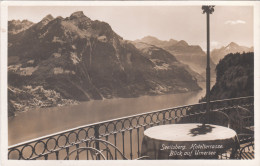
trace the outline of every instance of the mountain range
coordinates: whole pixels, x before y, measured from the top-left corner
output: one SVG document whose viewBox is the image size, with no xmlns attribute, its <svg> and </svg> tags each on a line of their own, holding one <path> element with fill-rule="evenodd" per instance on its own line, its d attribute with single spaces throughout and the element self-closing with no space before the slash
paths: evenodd
<svg viewBox="0 0 260 166">
<path fill-rule="evenodd" d="M 164 49 L 151 44 L 146 44 L 148 43 L 135 41 L 133 42 L 132 42 L 135 46 L 137 48 L 143 52 L 145 54 L 150 56 L 145 56 L 155 63 L 155 65 L 159 64 L 163 64 L 163 66 L 168 65 L 168 66 L 173 65 L 177 66 L 181 68 L 185 68 L 185 70 L 189 72 L 197 81 L 205 81 L 205 78 L 200 74 L 191 69 L 190 66 L 180 62 L 176 57 Z"/>
<path fill-rule="evenodd" d="M 189 45 L 186 41 L 182 40 L 178 41 L 173 39 L 168 40 L 159 40 L 158 38 L 151 36 L 147 36 L 143 38 L 138 40 L 135 40 L 135 42 L 141 42 L 153 45 L 162 48 L 167 51 L 173 55 L 181 62 L 188 65 L 191 69 L 197 73 L 205 78 L 206 58 L 206 54 L 199 45 Z M 231 53 L 236 53 L 251 52 L 255 51 L 253 47 L 248 48 L 250 47 L 241 46 L 235 43 L 236 42 L 231 42 L 231 43 L 218 49 L 213 49 L 210 54 L 211 77 L 215 77 L 215 70 L 216 66 L 219 62 L 219 60 L 223 59 L 225 56 Z M 197 79 L 200 80 L 200 78 Z"/>
<path fill-rule="evenodd" d="M 194 71 L 198 73 L 205 78 L 206 78 L 206 55 L 204 51 L 202 50 L 200 46 L 196 45 L 189 45 L 186 41 L 182 40 L 179 41 L 172 39 L 165 41 L 160 40 L 155 37 L 151 36 L 147 36 L 143 38 L 135 41 L 136 42 L 142 42 L 157 46 L 162 48 L 169 52 L 173 55 L 181 62 L 187 65 Z M 211 70 L 212 75 L 210 76 L 214 77 L 215 69 L 216 65 L 214 64 L 212 60 L 210 60 Z"/>
<path fill-rule="evenodd" d="M 232 42 L 226 46 L 220 47 L 222 48 L 212 50 L 211 53 L 211 59 L 212 59 L 214 63 L 218 64 L 219 62 L 219 60 L 223 59 L 227 54 L 234 53 L 252 52 L 254 52 L 254 48 L 252 47 L 248 48 L 250 47 L 241 46 L 233 42 Z"/>
<path fill-rule="evenodd" d="M 19 20 L 11 20 L 13 21 L 9 21 L 8 24 L 8 33 L 11 34 L 16 34 L 27 29 L 34 24 L 33 23 L 33 22 L 26 20 L 21 21 Z"/>
<path fill-rule="evenodd" d="M 8 21 L 8 29 L 8 100 L 9 116 L 14 115 L 16 111 L 23 111 L 31 108 L 40 107 L 57 106 L 76 103 L 79 101 L 83 101 L 112 98 L 117 97 L 135 97 L 143 95 L 154 95 L 170 93 L 176 93 L 192 91 L 202 89 L 198 86 L 195 72 L 178 60 L 178 58 L 162 48 L 147 44 L 139 44 L 127 41 L 114 32 L 108 23 L 90 19 L 80 11 L 71 14 L 71 16 L 66 18 L 60 17 L 55 18 L 49 14 L 38 23 L 34 23 L 27 21 Z"/>
</svg>

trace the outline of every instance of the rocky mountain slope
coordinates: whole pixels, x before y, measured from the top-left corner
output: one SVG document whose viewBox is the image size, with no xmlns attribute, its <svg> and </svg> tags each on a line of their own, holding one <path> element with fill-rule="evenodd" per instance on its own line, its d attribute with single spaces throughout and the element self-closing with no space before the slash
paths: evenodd
<svg viewBox="0 0 260 166">
<path fill-rule="evenodd" d="M 171 39 L 168 41 L 163 41 L 151 36 L 147 36 L 139 40 L 136 40 L 136 42 L 142 42 L 160 47 L 166 50 L 176 57 L 179 61 L 183 63 L 188 65 L 191 69 L 203 76 L 205 79 L 206 77 L 206 55 L 204 51 L 202 50 L 200 46 L 196 46 L 190 45 L 185 41 L 184 40 L 178 41 Z M 215 73 L 215 67 L 216 65 L 210 59 L 211 71 L 212 75 L 210 76 L 214 77 Z"/>
<path fill-rule="evenodd" d="M 176 57 L 167 51 L 161 48 L 154 45 L 148 44 L 144 42 L 133 42 L 134 46 L 143 52 L 149 60 L 150 59 L 156 65 L 158 69 L 165 69 L 165 70 L 170 66 L 175 67 L 173 66 L 178 66 L 178 68 L 183 68 L 184 72 L 188 71 L 190 75 L 194 77 L 197 81 L 205 81 L 204 77 L 198 73 L 192 70 L 189 66 L 182 63 L 178 61 Z"/>
<path fill-rule="evenodd" d="M 254 55 L 253 51 L 248 53 L 234 53 L 236 54 L 231 53 L 227 55 L 221 60 L 220 61 L 216 68 L 216 75 L 217 75 L 215 84 L 212 88 L 210 94 L 211 92 L 211 100 L 218 100 L 232 98 L 240 97 L 253 96 L 254 94 Z"/>
<path fill-rule="evenodd" d="M 83 12 L 75 12 L 70 17 L 64 18 L 61 17 L 53 18 L 50 14 L 37 23 L 33 24 L 29 28 L 24 28 L 18 33 L 9 33 L 8 38 L 8 57 L 9 115 L 11 116 L 16 111 L 22 111 L 27 108 L 64 105 L 82 101 L 120 97 L 136 97 L 142 95 L 153 95 L 169 93 L 175 93 L 191 91 L 200 89 L 194 77 L 184 68 L 177 62 L 167 65 L 159 60 L 168 60 L 175 61 L 175 57 L 162 54 L 156 54 L 156 50 L 152 50 L 151 54 L 142 50 L 137 49 L 131 42 L 126 41 L 112 30 L 111 26 L 107 23 L 96 20 L 94 21 L 84 15 Z M 157 57 L 150 57 L 154 55 Z"/>
<path fill-rule="evenodd" d="M 33 22 L 26 20 L 21 21 L 19 20 L 11 20 L 13 21 L 9 21 L 8 24 L 8 33 L 11 34 L 16 34 L 23 31 L 27 29 L 34 24 L 33 23 Z"/>
<path fill-rule="evenodd" d="M 177 44 L 178 42 L 177 40 L 171 39 L 168 41 L 164 41 L 160 40 L 155 37 L 151 36 L 147 36 L 141 39 L 135 40 L 135 42 L 143 42 L 148 44 L 157 46 L 158 47 L 163 48 L 171 46 Z"/>
<path fill-rule="evenodd" d="M 231 42 L 231 43 L 224 47 L 219 48 L 221 49 L 216 49 L 212 50 L 211 55 L 211 59 L 212 57 L 213 62 L 217 64 L 221 58 L 222 59 L 223 59 L 225 55 L 232 53 L 239 53 L 248 52 L 252 52 L 254 51 L 253 47 L 249 48 L 250 47 L 241 46 L 233 42 Z"/>
</svg>

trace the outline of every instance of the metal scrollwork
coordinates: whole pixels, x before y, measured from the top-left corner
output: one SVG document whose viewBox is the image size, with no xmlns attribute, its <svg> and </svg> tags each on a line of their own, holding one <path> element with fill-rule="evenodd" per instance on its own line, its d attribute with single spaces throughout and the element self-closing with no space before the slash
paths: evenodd
<svg viewBox="0 0 260 166">
<path fill-rule="evenodd" d="M 167 124 L 182 122 L 183 119 L 188 119 L 190 123 L 197 120 L 200 115 L 206 112 L 206 103 L 200 103 L 198 104 L 190 105 L 166 109 L 145 113 L 122 118 L 102 122 L 79 127 L 36 139 L 15 145 L 9 147 L 8 152 L 8 158 L 14 160 L 25 160 L 46 159 L 44 160 L 53 159 L 57 160 L 60 159 L 64 159 L 64 157 L 72 152 L 77 147 L 84 145 L 87 147 L 90 141 L 96 139 L 103 139 L 107 141 L 111 141 L 120 148 L 122 152 L 130 158 L 139 157 L 140 153 L 141 143 L 143 135 L 143 131 L 148 128 L 153 126 Z M 236 98 L 224 100 L 211 101 L 210 105 L 212 110 L 218 109 L 223 111 L 240 106 L 246 108 L 252 112 L 254 108 L 254 97 L 243 97 L 241 98 Z M 137 141 L 137 143 L 133 143 L 133 141 Z"/>
</svg>

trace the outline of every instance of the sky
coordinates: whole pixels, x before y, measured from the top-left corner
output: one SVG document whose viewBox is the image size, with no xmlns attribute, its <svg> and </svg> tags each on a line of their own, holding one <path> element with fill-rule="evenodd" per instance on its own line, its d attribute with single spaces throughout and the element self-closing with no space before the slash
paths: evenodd
<svg viewBox="0 0 260 166">
<path fill-rule="evenodd" d="M 161 40 L 167 40 L 171 39 L 188 41 L 187 42 L 192 45 L 200 45 L 204 51 L 206 47 L 206 15 L 202 13 L 201 6 L 78 6 L 74 7 L 70 6 L 25 6 L 21 7 L 9 6 L 8 11 L 8 20 L 22 20 L 26 19 L 36 23 L 40 21 L 46 15 L 50 14 L 54 17 L 60 16 L 65 17 L 69 17 L 74 11 L 83 11 L 86 16 L 93 20 L 99 20 L 109 23 L 114 31 L 126 40 L 133 40 L 140 39 L 146 36 L 154 36 Z M 253 46 L 253 7 L 249 6 L 216 6 L 214 13 L 210 15 L 210 31 L 211 49 L 218 48 L 228 45 L 231 42 L 236 42 L 237 44 L 250 47 Z"/>
</svg>

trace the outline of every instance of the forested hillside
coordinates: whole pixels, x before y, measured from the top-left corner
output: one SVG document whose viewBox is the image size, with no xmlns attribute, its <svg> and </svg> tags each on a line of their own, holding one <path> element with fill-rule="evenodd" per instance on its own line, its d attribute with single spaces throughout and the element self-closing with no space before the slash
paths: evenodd
<svg viewBox="0 0 260 166">
<path fill-rule="evenodd" d="M 233 53 L 227 55 L 222 59 L 216 67 L 216 83 L 211 90 L 211 100 L 216 100 L 223 99 L 240 97 L 249 96 L 253 96 L 254 94 L 254 55 L 253 51 L 248 53 L 237 53 L 233 54 Z"/>
</svg>

